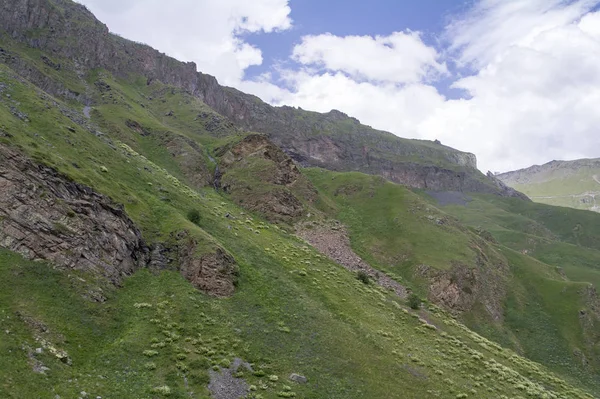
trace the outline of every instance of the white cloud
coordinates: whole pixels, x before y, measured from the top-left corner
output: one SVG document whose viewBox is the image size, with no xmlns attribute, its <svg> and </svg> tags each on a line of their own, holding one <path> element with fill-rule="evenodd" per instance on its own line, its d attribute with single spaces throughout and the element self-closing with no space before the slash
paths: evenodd
<svg viewBox="0 0 600 399">
<path fill-rule="evenodd" d="M 201 71 L 214 75 L 223 83 L 233 85 L 237 84 L 242 80 L 245 69 L 253 65 L 259 65 L 263 62 L 261 50 L 243 41 L 239 34 L 246 33 L 272 32 L 289 29 L 293 25 L 289 15 L 291 11 L 287 0 L 170 0 L 167 5 L 163 0 L 78 0 L 88 7 L 102 21 L 106 22 L 110 30 L 130 39 L 146 43 L 183 61 L 195 61 Z"/>
<path fill-rule="evenodd" d="M 483 167 L 495 170 L 508 170 L 547 162 L 553 159 L 570 159 L 600 156 L 599 114 L 596 110 L 600 93 L 600 35 L 598 30 L 600 13 L 587 13 L 593 4 L 585 1 L 507 1 L 484 1 L 485 11 L 475 19 L 472 12 L 462 21 L 451 26 L 449 32 L 454 48 L 462 48 L 459 59 L 480 66 L 478 74 L 455 81 L 454 87 L 465 89 L 472 97 L 468 100 L 449 100 L 419 126 L 420 136 L 431 136 L 436 129 L 446 131 L 446 140 L 453 145 L 476 153 Z"/>
<path fill-rule="evenodd" d="M 423 43 L 418 32 L 395 32 L 388 36 L 351 36 L 341 37 L 330 34 L 303 37 L 302 42 L 293 49 L 293 59 L 304 65 L 314 65 L 330 71 L 344 71 L 355 79 L 399 83 L 412 83 L 447 72 L 445 64 L 439 63 L 437 51 Z"/>
<path fill-rule="evenodd" d="M 496 60 L 513 46 L 527 46 L 542 32 L 567 25 L 577 20 L 596 4 L 598 0 L 479 0 L 468 13 L 454 20 L 447 28 L 447 35 L 450 41 L 450 51 L 460 51 L 458 61 L 463 64 L 472 64 L 476 67 L 481 68 Z"/>
</svg>

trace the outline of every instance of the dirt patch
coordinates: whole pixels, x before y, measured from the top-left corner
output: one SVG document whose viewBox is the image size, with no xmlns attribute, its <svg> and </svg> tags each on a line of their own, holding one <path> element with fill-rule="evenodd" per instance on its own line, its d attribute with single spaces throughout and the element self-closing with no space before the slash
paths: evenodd
<svg viewBox="0 0 600 399">
<path fill-rule="evenodd" d="M 311 226 L 305 222 L 297 226 L 296 234 L 305 240 L 320 252 L 339 264 L 343 266 L 348 270 L 354 272 L 362 271 L 369 275 L 373 281 L 384 288 L 393 290 L 399 297 L 406 298 L 407 294 L 406 288 L 388 276 L 378 271 L 372 267 L 355 253 L 351 247 L 347 232 L 344 227 L 340 225 L 330 226 Z"/>
</svg>

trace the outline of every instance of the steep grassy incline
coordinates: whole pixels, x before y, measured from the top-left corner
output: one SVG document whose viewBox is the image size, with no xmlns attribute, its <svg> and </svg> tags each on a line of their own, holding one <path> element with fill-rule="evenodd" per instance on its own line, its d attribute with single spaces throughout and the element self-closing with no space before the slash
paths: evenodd
<svg viewBox="0 0 600 399">
<path fill-rule="evenodd" d="M 564 369 L 571 367 L 564 361 L 569 358 L 584 368 L 597 369 L 600 337 L 598 325 L 600 318 L 597 291 L 600 287 L 600 216 L 590 212 L 499 198 L 492 196 L 463 197 L 463 204 L 450 204 L 440 208 L 476 230 L 485 232 L 506 248 L 502 251 L 511 259 L 521 258 L 520 262 L 512 262 L 514 277 L 511 284 L 513 289 L 506 302 L 506 325 L 511 328 L 527 356 L 545 363 L 553 363 Z M 546 338 L 555 341 L 543 343 Z M 432 204 L 437 202 L 429 197 Z"/>
<path fill-rule="evenodd" d="M 328 204 L 328 214 L 349 226 L 351 242 L 356 252 L 378 269 L 401 281 L 408 282 L 415 290 L 433 301 L 462 312 L 462 319 L 470 327 L 492 339 L 516 350 L 561 372 L 598 385 L 597 373 L 599 369 L 600 317 L 598 298 L 589 283 L 598 281 L 598 267 L 592 262 L 600 260 L 600 253 L 583 245 L 593 247 L 598 238 L 596 222 L 587 220 L 584 212 L 562 215 L 562 208 L 546 207 L 540 210 L 537 205 L 516 199 L 512 200 L 489 196 L 491 202 L 508 205 L 504 212 L 487 202 L 473 201 L 466 206 L 442 207 L 402 187 L 378 178 L 360 174 L 341 174 L 312 168 L 306 172 Z M 532 255 L 514 242 L 524 237 L 523 245 L 531 239 L 521 231 L 536 232 L 545 245 Z M 583 254 L 571 259 L 572 266 L 558 269 L 560 259 L 578 251 Z M 490 225 L 476 222 L 496 220 L 497 213 L 504 227 L 495 229 Z M 571 225 L 579 228 L 579 233 L 571 231 Z M 538 255 L 539 262 L 530 257 Z M 481 202 L 482 208 L 474 208 Z M 466 224 L 461 224 L 454 215 Z"/>
<path fill-rule="evenodd" d="M 166 270 L 145 269 L 124 280 L 121 289 L 103 285 L 104 303 L 84 299 L 85 293 L 98 287 L 97 275 L 69 270 L 60 271 L 43 262 L 29 262 L 4 250 L 0 251 L 0 320 L 3 337 L 0 341 L 0 396 L 10 398 L 61 396 L 208 398 L 207 384 L 212 375 L 224 374 L 237 357 L 251 363 L 252 371 L 241 368 L 232 380 L 247 381 L 248 398 L 294 397 L 315 398 L 417 398 L 518 397 L 524 395 L 563 398 L 593 398 L 541 367 L 475 334 L 435 306 L 412 312 L 394 294 L 359 281 L 342 267 L 325 259 L 302 241 L 244 211 L 210 188 L 193 188 L 192 176 L 153 134 L 141 136 L 136 125 L 129 127 L 126 122 L 135 116 L 143 130 L 161 131 L 170 125 L 174 137 L 188 137 L 176 133 L 177 122 L 162 123 L 158 116 L 126 99 L 126 90 L 112 91 L 125 109 L 100 106 L 92 112 L 92 119 L 104 127 L 100 131 L 69 105 L 33 87 L 6 67 L 0 65 L 0 141 L 121 203 L 149 243 L 171 243 L 183 234 L 198 243 L 196 257 L 220 247 L 234 257 L 240 269 L 236 292 L 229 299 L 218 299 L 199 292 L 179 272 L 176 258 Z M 301 385 L 287 379 L 292 372 L 305 375 L 309 382 Z M 192 224 L 186 216 L 193 209 L 199 211 Z M 197 141 L 191 148 L 205 149 Z M 207 135 L 207 146 L 216 139 Z"/>
<path fill-rule="evenodd" d="M 600 204 L 597 199 L 600 194 L 600 159 L 583 159 L 574 161 L 553 161 L 540 166 L 535 166 L 517 171 L 504 173 L 496 176 L 506 184 L 526 194 L 536 202 L 552 205 L 563 206 L 579 209 L 590 210 L 600 213 Z"/>
</svg>

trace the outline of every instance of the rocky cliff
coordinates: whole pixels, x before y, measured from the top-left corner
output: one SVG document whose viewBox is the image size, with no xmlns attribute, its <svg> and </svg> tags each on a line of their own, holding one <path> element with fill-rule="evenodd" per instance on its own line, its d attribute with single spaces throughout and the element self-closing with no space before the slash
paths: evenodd
<svg viewBox="0 0 600 399">
<path fill-rule="evenodd" d="M 78 75 L 95 68 L 103 68 L 120 77 L 143 75 L 150 82 L 155 79 L 167 84 L 176 86 L 201 99 L 208 105 L 244 129 L 268 134 L 271 140 L 304 166 L 318 166 L 341 171 L 359 171 L 383 176 L 395 182 L 424 189 L 483 192 L 511 196 L 513 192 L 500 189 L 476 169 L 476 160 L 474 154 L 464 153 L 442 145 L 438 142 L 402 139 L 389 133 L 373 129 L 338 111 L 322 114 L 289 107 L 272 107 L 256 97 L 219 85 L 214 77 L 196 71 L 196 64 L 180 62 L 145 45 L 132 42 L 109 33 L 108 28 L 100 22 L 83 6 L 68 0 L 0 0 L 0 26 L 11 39 L 46 52 L 50 55 L 49 62 L 58 68 L 71 69 Z M 3 60 L 25 77 L 52 94 L 66 96 L 86 103 L 91 101 L 83 90 L 67 90 L 15 57 L 5 56 Z M 68 60 L 62 64 L 51 57 Z"/>
<path fill-rule="evenodd" d="M 92 271 L 107 278 L 118 285 L 124 275 L 129 275 L 139 268 L 145 266 L 148 259 L 148 251 L 138 230 L 122 209 L 106 197 L 83 185 L 70 181 L 52 169 L 32 162 L 15 151 L 0 145 L 0 246 L 22 254 L 29 259 L 50 261 L 56 265 L 69 269 Z"/>
<path fill-rule="evenodd" d="M 234 258 L 221 248 L 213 245 L 208 251 L 198 253 L 199 244 L 185 231 L 179 231 L 169 245 L 158 243 L 152 248 L 145 243 L 139 230 L 120 205 L 116 204 L 109 198 L 84 185 L 72 181 L 52 168 L 34 162 L 17 151 L 0 144 L 0 247 L 20 253 L 31 260 L 46 260 L 59 267 L 69 270 L 79 270 L 103 277 L 118 286 L 124 277 L 143 267 L 158 269 L 166 268 L 175 259 L 182 274 L 195 286 L 206 293 L 216 296 L 227 296 L 233 293 L 238 271 Z"/>
</svg>

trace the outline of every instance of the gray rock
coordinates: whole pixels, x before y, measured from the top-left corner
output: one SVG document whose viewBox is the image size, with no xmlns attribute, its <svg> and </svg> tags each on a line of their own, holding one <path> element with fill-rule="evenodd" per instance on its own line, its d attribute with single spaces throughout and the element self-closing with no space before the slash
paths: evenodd
<svg viewBox="0 0 600 399">
<path fill-rule="evenodd" d="M 68 180 L 51 168 L 36 164 L 15 151 L 0 144 L 0 246 L 19 253 L 29 259 L 50 261 L 59 266 L 69 269 L 88 270 L 105 277 L 112 282 L 118 284 L 124 275 L 128 275 L 145 265 L 147 249 L 139 231 L 120 206 L 88 187 Z"/>
<path fill-rule="evenodd" d="M 290 380 L 300 384 L 304 384 L 308 382 L 308 379 L 304 376 L 294 373 L 292 373 L 289 378 Z"/>
</svg>

